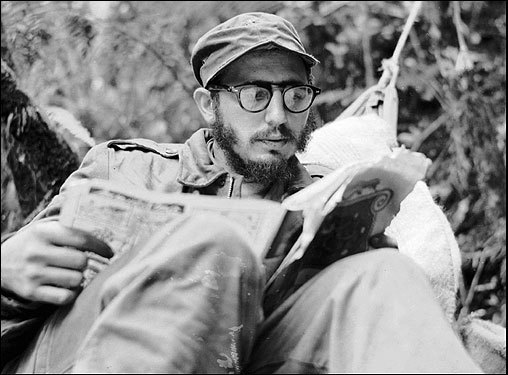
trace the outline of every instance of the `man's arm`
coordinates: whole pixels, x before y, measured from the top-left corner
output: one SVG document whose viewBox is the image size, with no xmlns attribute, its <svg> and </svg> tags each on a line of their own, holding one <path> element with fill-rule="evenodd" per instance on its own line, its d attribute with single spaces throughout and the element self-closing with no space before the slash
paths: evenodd
<svg viewBox="0 0 508 375">
<path fill-rule="evenodd" d="M 26 300 L 60 305 L 67 304 L 75 298 L 83 276 L 82 272 L 87 264 L 87 257 L 84 251 L 94 252 L 104 257 L 109 258 L 113 255 L 111 249 L 103 242 L 86 233 L 63 227 L 57 220 L 39 220 L 2 243 L 1 260 L 1 285 L 2 289 Z"/>
<path fill-rule="evenodd" d="M 14 233 L 3 236 L 1 250 L 1 340 L 2 368 L 14 355 L 19 354 L 28 343 L 46 316 L 58 306 L 69 303 L 79 294 L 83 270 L 87 264 L 87 257 L 84 251 L 92 251 L 107 258 L 112 257 L 112 252 L 107 245 L 88 234 L 66 228 L 59 224 L 58 219 L 62 197 L 67 186 L 77 180 L 87 178 L 108 178 L 108 150 L 103 144 L 90 151 L 84 159 L 81 167 L 68 178 L 62 187 L 59 194 L 52 201 L 32 222 Z"/>
<path fill-rule="evenodd" d="M 55 306 L 66 304 L 74 300 L 79 292 L 82 278 L 82 270 L 87 266 L 87 257 L 83 251 L 91 251 L 108 258 L 112 256 L 112 252 L 107 245 L 88 234 L 62 227 L 58 221 L 50 220 L 42 220 L 32 224 L 27 228 L 14 235 L 2 244 L 1 259 L 2 270 L 1 285 L 2 289 L 1 302 L 2 331 L 1 340 L 2 367 L 11 358 L 20 353 L 29 342 L 47 315 L 53 311 Z"/>
<path fill-rule="evenodd" d="M 60 209 L 61 202 L 67 186 L 81 179 L 92 178 L 108 178 L 108 150 L 101 144 L 92 149 L 85 157 L 80 168 L 72 174 L 63 185 L 58 195 L 54 197 L 52 201 L 32 222 L 10 236 L 2 243 L 1 254 L 1 279 L 2 295 L 6 293 L 34 302 L 40 302 L 58 305 L 69 303 L 75 296 L 82 277 L 81 271 L 86 267 L 87 257 L 84 251 L 92 251 L 108 258 L 112 256 L 112 252 L 107 245 L 88 234 L 66 228 L 60 225 L 57 220 Z M 2 304 L 2 315 L 5 308 Z"/>
<path fill-rule="evenodd" d="M 65 228 L 58 224 L 58 215 L 68 187 L 81 180 L 92 179 L 110 180 L 120 184 L 136 186 L 156 190 L 175 189 L 178 166 L 178 147 L 175 152 L 167 153 L 167 145 L 159 145 L 152 141 L 139 139 L 126 141 L 112 141 L 103 143 L 92 148 L 85 157 L 79 169 L 72 173 L 62 186 L 59 194 L 54 197 L 49 205 L 29 224 L 2 241 L 2 288 L 17 296 L 33 301 L 55 304 L 65 304 L 72 300 L 75 293 L 60 289 L 73 289 L 78 279 L 77 271 L 81 271 L 86 264 L 86 257 L 83 251 L 93 251 L 100 255 L 112 256 L 111 250 L 103 243 L 84 233 Z"/>
</svg>

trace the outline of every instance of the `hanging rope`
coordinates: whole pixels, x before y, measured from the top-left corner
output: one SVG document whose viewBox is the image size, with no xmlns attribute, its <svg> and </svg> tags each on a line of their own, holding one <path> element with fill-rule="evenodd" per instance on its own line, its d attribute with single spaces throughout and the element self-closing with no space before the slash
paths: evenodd
<svg viewBox="0 0 508 375">
<path fill-rule="evenodd" d="M 387 121 L 395 135 L 397 131 L 398 109 L 398 96 L 396 88 L 396 81 L 398 77 L 400 55 L 409 35 L 411 29 L 422 6 L 422 1 L 415 1 L 399 38 L 393 54 L 389 59 L 383 60 L 382 65 L 383 74 L 376 85 L 369 88 L 339 115 L 338 119 L 348 118 L 347 117 L 360 115 L 364 113 L 375 112 L 381 117 Z"/>
<path fill-rule="evenodd" d="M 460 15 L 460 6 L 459 1 L 453 1 L 453 18 L 457 33 L 457 36 L 459 44 L 459 50 L 455 67 L 456 71 L 460 74 L 473 68 L 473 64 L 469 56 L 469 50 L 466 43 L 464 36 L 464 32 L 462 26 L 462 21 Z"/>
</svg>

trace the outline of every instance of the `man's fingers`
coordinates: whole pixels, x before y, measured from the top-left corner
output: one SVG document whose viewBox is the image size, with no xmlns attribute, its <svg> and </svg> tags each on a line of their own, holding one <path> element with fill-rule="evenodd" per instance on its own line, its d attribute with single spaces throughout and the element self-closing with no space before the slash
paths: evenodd
<svg viewBox="0 0 508 375">
<path fill-rule="evenodd" d="M 81 248 L 88 251 L 93 252 L 105 258 L 111 258 L 114 254 L 111 248 L 104 242 L 92 235 L 81 231 L 75 231 L 78 232 L 82 235 L 82 241 L 83 246 Z"/>
<path fill-rule="evenodd" d="M 87 265 L 88 260 L 87 256 L 83 251 L 72 248 L 67 247 L 53 246 L 49 245 L 45 248 L 44 255 L 44 263 L 49 266 L 66 268 L 76 270 L 83 270 Z"/>
<path fill-rule="evenodd" d="M 69 289 L 79 287 L 83 279 L 83 274 L 81 271 L 77 271 L 63 268 L 49 267 L 44 269 L 44 273 L 41 277 L 41 284 L 45 285 L 49 285 L 61 287 Z"/>
<path fill-rule="evenodd" d="M 59 246 L 64 246 L 73 247 L 79 250 L 93 252 L 105 258 L 111 258 L 114 254 L 110 247 L 104 242 L 98 239 L 94 236 L 86 232 L 71 228 L 67 228 L 56 222 L 47 223 L 47 226 L 44 228 L 45 234 L 52 244 Z"/>
<path fill-rule="evenodd" d="M 42 285 L 37 288 L 34 293 L 33 298 L 34 301 L 43 302 L 58 305 L 64 305 L 74 300 L 77 296 L 77 292 L 69 289 L 46 285 Z"/>
</svg>

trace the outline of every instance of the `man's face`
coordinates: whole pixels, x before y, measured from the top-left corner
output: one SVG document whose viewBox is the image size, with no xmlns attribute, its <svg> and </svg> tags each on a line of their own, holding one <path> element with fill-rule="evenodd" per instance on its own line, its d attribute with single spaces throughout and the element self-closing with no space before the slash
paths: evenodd
<svg viewBox="0 0 508 375">
<path fill-rule="evenodd" d="M 267 108 L 261 112 L 251 113 L 241 108 L 234 93 L 220 91 L 218 108 L 216 108 L 216 120 L 213 126 L 218 145 L 225 153 L 233 167 L 238 172 L 254 180 L 261 180 L 265 177 L 273 179 L 288 166 L 288 160 L 299 150 L 304 148 L 313 124 L 307 124 L 309 110 L 302 113 L 292 113 L 285 109 L 281 89 L 274 89 L 272 98 Z M 296 55 L 278 50 L 266 50 L 253 52 L 243 56 L 229 66 L 221 76 L 220 85 L 235 86 L 253 82 L 264 82 L 284 86 L 308 83 L 307 74 L 303 61 Z M 244 168 L 254 169 L 254 175 Z M 237 165 L 243 163 L 243 168 Z M 266 173 L 275 175 L 269 177 Z"/>
</svg>

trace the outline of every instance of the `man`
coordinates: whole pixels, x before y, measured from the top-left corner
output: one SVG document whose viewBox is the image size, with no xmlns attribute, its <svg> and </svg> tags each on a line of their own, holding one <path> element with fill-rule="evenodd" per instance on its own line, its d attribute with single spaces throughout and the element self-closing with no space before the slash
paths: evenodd
<svg viewBox="0 0 508 375">
<path fill-rule="evenodd" d="M 71 175 L 49 207 L 35 221 L 5 241 L 2 247 L 2 354 L 10 357 L 4 372 L 138 372 L 227 373 L 244 371 L 258 373 L 285 372 L 475 372 L 479 370 L 467 355 L 436 302 L 424 274 L 408 259 L 390 248 L 353 256 L 330 265 L 266 316 L 261 312 L 264 270 L 234 226 L 217 216 L 185 217 L 160 230 L 145 244 L 125 254 L 97 275 L 81 292 L 82 271 L 87 263 L 86 251 L 110 258 L 111 250 L 92 236 L 62 227 L 55 219 L 63 195 L 71 182 L 87 178 L 100 178 L 159 191 L 178 191 L 238 198 L 257 198 L 277 201 L 311 183 L 310 177 L 294 156 L 303 149 L 314 126 L 308 111 L 319 90 L 311 85 L 311 68 L 317 61 L 305 51 L 293 26 L 281 17 L 262 13 L 251 13 L 235 17 L 206 33 L 195 45 L 190 62 L 200 86 L 193 97 L 210 130 L 200 130 L 183 145 L 160 145 L 145 140 L 113 141 L 90 150 L 79 170 Z M 51 313 L 40 329 L 40 319 Z M 20 347 L 26 340 L 31 340 L 27 347 Z"/>
</svg>

